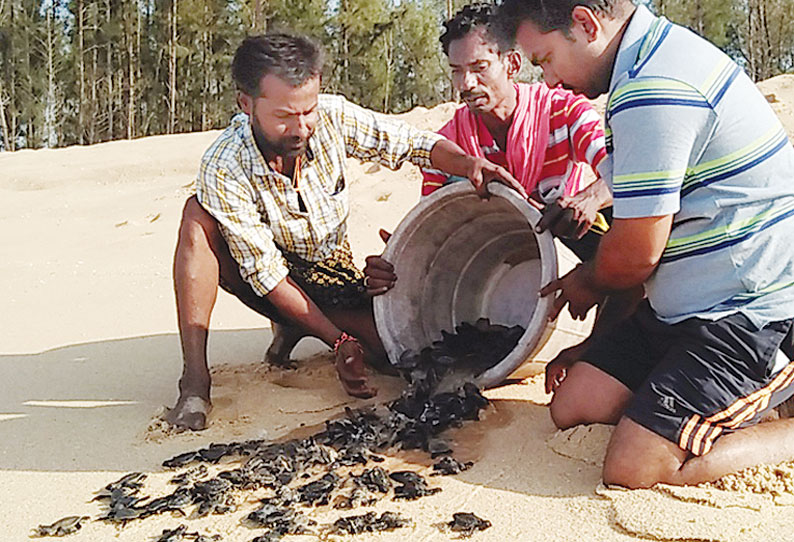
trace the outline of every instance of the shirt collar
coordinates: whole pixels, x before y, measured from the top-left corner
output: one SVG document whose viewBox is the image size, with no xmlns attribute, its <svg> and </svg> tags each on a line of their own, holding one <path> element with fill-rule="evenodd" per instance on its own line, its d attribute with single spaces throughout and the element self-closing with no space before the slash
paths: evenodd
<svg viewBox="0 0 794 542">
<path fill-rule="evenodd" d="M 650 10 L 643 5 L 639 5 L 632 16 L 622 38 L 613 68 L 612 76 L 610 84 L 610 93 L 613 91 L 617 83 L 623 74 L 632 70 L 638 61 L 639 54 L 647 35 L 653 24 L 658 18 L 652 14 Z"/>
</svg>

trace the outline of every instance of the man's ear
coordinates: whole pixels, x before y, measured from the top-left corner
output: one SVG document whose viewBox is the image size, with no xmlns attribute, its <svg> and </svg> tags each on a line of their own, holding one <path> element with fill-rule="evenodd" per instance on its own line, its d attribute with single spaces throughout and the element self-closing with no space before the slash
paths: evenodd
<svg viewBox="0 0 794 542">
<path fill-rule="evenodd" d="M 597 14 L 591 8 L 581 5 L 576 5 L 572 11 L 572 32 L 577 29 L 583 33 L 589 43 L 597 40 L 602 29 L 602 24 Z"/>
<path fill-rule="evenodd" d="M 505 63 L 507 74 L 509 78 L 513 79 L 519 74 L 521 67 L 522 63 L 522 59 L 521 54 L 515 50 L 511 50 L 503 54 L 503 59 Z"/>
<path fill-rule="evenodd" d="M 254 100 L 251 96 L 241 91 L 237 91 L 237 101 L 238 105 L 242 110 L 245 113 L 250 116 L 253 110 L 253 104 Z"/>
</svg>

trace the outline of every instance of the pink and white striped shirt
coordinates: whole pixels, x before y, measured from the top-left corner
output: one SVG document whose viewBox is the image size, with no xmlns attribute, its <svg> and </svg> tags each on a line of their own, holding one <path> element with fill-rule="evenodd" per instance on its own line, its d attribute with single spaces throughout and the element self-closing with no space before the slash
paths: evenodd
<svg viewBox="0 0 794 542">
<path fill-rule="evenodd" d="M 549 105 L 549 127 L 550 131 L 544 163 L 537 181 L 534 196 L 546 203 L 554 201 L 565 193 L 574 194 L 582 190 L 580 164 L 588 164 L 598 175 L 597 168 L 607 156 L 604 134 L 600 116 L 586 98 L 562 89 L 553 89 Z M 491 161 L 506 168 L 519 180 L 523 177 L 522 172 L 510 171 L 506 151 L 499 148 L 479 115 L 475 117 L 478 130 L 477 137 L 484 156 Z M 422 196 L 428 195 L 447 183 L 458 179 L 432 169 L 423 169 Z M 438 132 L 451 140 L 456 141 L 458 114 Z"/>
</svg>

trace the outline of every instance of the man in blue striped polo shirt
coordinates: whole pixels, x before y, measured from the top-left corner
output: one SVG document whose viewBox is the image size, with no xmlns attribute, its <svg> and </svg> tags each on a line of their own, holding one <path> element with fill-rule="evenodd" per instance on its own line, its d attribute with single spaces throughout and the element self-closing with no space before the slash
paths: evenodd
<svg viewBox="0 0 794 542">
<path fill-rule="evenodd" d="M 573 317 L 582 317 L 609 294 L 634 290 L 647 295 L 621 319 L 605 307 L 590 340 L 556 358 L 547 369 L 547 389 L 554 392 L 550 413 L 558 428 L 597 422 L 618 424 L 606 453 L 603 476 L 606 483 L 645 488 L 657 483 L 695 484 L 755 465 L 794 459 L 794 419 L 755 424 L 773 408 L 794 395 L 794 363 L 790 363 L 794 309 L 794 149 L 769 105 L 743 70 L 721 51 L 697 35 L 625 0 L 505 0 L 501 13 L 504 31 L 514 34 L 527 56 L 543 69 L 548 85 L 561 85 L 591 97 L 610 92 L 606 113 L 608 158 L 605 178 L 613 190 L 615 223 L 602 240 L 595 259 L 542 289 L 544 295 L 556 293 L 554 317 L 567 303 Z"/>
</svg>

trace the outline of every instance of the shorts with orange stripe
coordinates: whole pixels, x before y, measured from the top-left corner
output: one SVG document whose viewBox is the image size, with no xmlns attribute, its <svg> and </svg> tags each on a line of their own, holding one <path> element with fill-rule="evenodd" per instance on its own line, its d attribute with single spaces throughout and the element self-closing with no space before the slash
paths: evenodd
<svg viewBox="0 0 794 542">
<path fill-rule="evenodd" d="M 610 333 L 595 339 L 583 357 L 584 361 L 611 375 L 634 392 L 634 396 L 623 415 L 696 455 L 706 454 L 720 436 L 756 423 L 770 410 L 794 395 L 794 363 L 790 363 L 781 370 L 775 371 L 775 362 L 780 348 L 789 353 L 790 358 L 793 320 L 774 322 L 759 330 L 744 315 L 737 313 L 715 321 L 694 318 L 672 325 L 657 320 L 646 300 L 633 315 Z"/>
</svg>

